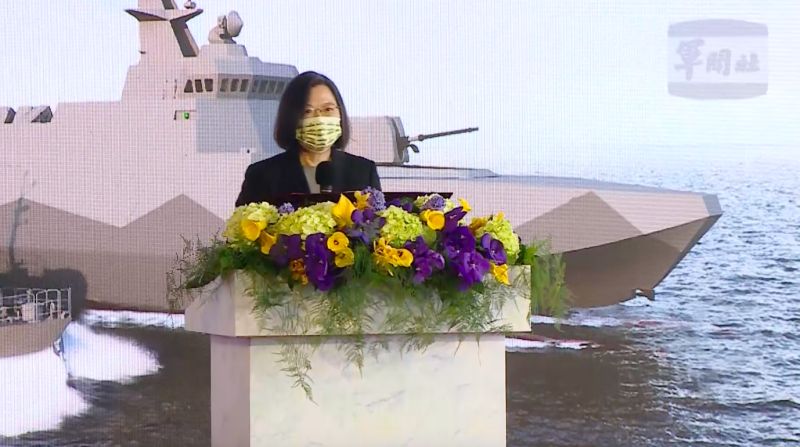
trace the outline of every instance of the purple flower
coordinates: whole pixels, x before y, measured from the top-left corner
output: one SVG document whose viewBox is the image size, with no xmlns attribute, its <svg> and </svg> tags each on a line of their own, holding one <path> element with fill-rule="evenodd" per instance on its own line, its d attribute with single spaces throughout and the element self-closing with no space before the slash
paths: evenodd
<svg viewBox="0 0 800 447">
<path fill-rule="evenodd" d="M 466 290 L 474 284 L 481 282 L 482 278 L 490 270 L 490 264 L 481 254 L 476 251 L 470 252 L 463 252 L 455 259 L 452 265 L 460 281 L 459 286 L 460 290 Z"/>
<path fill-rule="evenodd" d="M 445 265 L 444 257 L 435 251 L 430 249 L 420 235 L 414 242 L 410 241 L 405 244 L 405 248 L 412 252 L 414 259 L 412 266 L 415 272 L 412 279 L 414 283 L 419 284 L 423 282 L 431 276 L 436 271 L 443 269 Z"/>
<path fill-rule="evenodd" d="M 355 225 L 346 232 L 349 238 L 360 239 L 365 245 L 370 245 L 372 240 L 376 238 L 385 223 L 385 218 L 376 216 L 375 210 L 369 208 L 364 210 L 354 210 L 351 217 Z"/>
<path fill-rule="evenodd" d="M 507 257 L 502 242 L 493 238 L 490 234 L 486 233 L 481 238 L 480 243 L 483 254 L 490 260 L 497 265 L 504 265 L 507 261 Z"/>
<path fill-rule="evenodd" d="M 323 291 L 329 290 L 333 287 L 336 276 L 336 269 L 333 263 L 333 253 L 326 246 L 326 238 L 324 234 L 320 233 L 315 233 L 306 238 L 304 261 L 305 269 L 309 280 L 318 290 Z"/>
<path fill-rule="evenodd" d="M 376 189 L 371 187 L 368 187 L 361 192 L 365 193 L 369 193 L 369 197 L 367 201 L 368 206 L 376 211 L 380 211 L 386 208 L 385 197 L 381 190 Z"/>
<path fill-rule="evenodd" d="M 394 199 L 387 204 L 390 206 L 395 206 L 404 210 L 409 213 L 412 212 L 413 208 L 413 204 L 410 202 L 406 200 L 402 200 L 398 198 L 399 199 Z"/>
<path fill-rule="evenodd" d="M 367 225 L 371 223 L 375 219 L 376 215 L 373 209 L 368 208 L 364 210 L 356 210 L 352 212 L 351 219 L 355 225 Z"/>
<path fill-rule="evenodd" d="M 291 213 L 295 211 L 294 206 L 290 203 L 287 202 L 282 205 L 278 208 L 278 212 L 281 214 L 287 214 Z"/>
<path fill-rule="evenodd" d="M 287 266 L 290 261 L 303 258 L 302 243 L 301 235 L 279 235 L 276 242 L 270 250 L 269 256 L 278 266 L 283 267 Z"/>
<path fill-rule="evenodd" d="M 423 210 L 428 209 L 442 211 L 445 206 L 445 200 L 442 196 L 438 194 L 434 194 L 429 198 L 427 202 L 422 205 L 421 209 Z"/>
<path fill-rule="evenodd" d="M 459 226 L 454 229 L 454 230 L 444 234 L 443 245 L 443 252 L 448 259 L 453 260 L 460 256 L 461 254 L 475 251 L 475 239 L 467 227 Z"/>
<path fill-rule="evenodd" d="M 458 207 L 444 214 L 445 220 L 444 227 L 442 231 L 445 233 L 453 232 L 458 227 L 458 222 L 463 219 L 466 214 L 462 207 Z"/>
<path fill-rule="evenodd" d="M 354 227 L 346 230 L 345 233 L 349 239 L 354 240 L 359 240 L 366 245 L 370 245 L 371 239 L 368 234 L 364 231 L 360 229 Z"/>
</svg>

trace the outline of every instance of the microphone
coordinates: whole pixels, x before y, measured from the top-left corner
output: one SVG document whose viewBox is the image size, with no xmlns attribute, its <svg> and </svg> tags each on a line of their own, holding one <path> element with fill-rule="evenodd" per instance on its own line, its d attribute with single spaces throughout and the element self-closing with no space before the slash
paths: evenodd
<svg viewBox="0 0 800 447">
<path fill-rule="evenodd" d="M 333 177 L 333 166 L 331 162 L 327 161 L 323 161 L 317 165 L 315 175 L 315 180 L 320 187 L 320 193 L 328 193 L 332 192 Z"/>
</svg>

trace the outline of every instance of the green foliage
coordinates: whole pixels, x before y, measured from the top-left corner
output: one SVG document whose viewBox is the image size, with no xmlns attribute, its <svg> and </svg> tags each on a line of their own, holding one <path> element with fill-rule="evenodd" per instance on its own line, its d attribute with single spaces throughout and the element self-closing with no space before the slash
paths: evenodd
<svg viewBox="0 0 800 447">
<path fill-rule="evenodd" d="M 354 266 L 345 270 L 338 286 L 324 293 L 292 281 L 287 272 L 279 269 L 256 248 L 231 248 L 215 237 L 209 246 L 185 240 L 183 254 L 178 256 L 174 270 L 168 274 L 170 308 L 177 310 L 186 306 L 200 288 L 233 271 L 244 270 L 250 281 L 247 291 L 255 301 L 254 312 L 264 328 L 282 335 L 317 335 L 312 343 L 300 344 L 293 340 L 282 345 L 278 355 L 284 371 L 293 381 L 293 386 L 301 388 L 313 402 L 310 358 L 323 340 L 338 339 L 337 345 L 349 363 L 362 372 L 365 356 L 378 354 L 389 347 L 385 339 L 369 343 L 366 336 L 370 334 L 397 334 L 403 336 L 402 352 L 424 350 L 431 344 L 435 333 L 447 330 L 464 333 L 506 332 L 510 329 L 494 319 L 506 301 L 513 296 L 514 288 L 503 285 L 492 279 L 480 283 L 465 291 L 459 290 L 457 279 L 444 273 L 433 275 L 422 285 L 412 283 L 410 269 L 396 268 L 392 277 L 380 270 L 373 261 L 369 247 L 359 242 L 353 244 Z M 531 276 L 519 275 L 512 279 L 516 287 L 531 287 L 531 313 L 561 316 L 565 313 L 568 295 L 564 280 L 564 264 L 560 255 L 550 254 L 544 244 L 532 246 L 521 245 L 516 265 L 531 265 Z"/>
<path fill-rule="evenodd" d="M 256 313 L 269 330 L 281 334 L 320 334 L 318 340 L 344 337 L 344 342 L 336 343 L 349 363 L 362 371 L 366 354 L 376 355 L 388 347 L 385 341 L 367 343 L 367 334 L 396 334 L 405 336 L 402 347 L 404 352 L 423 350 L 433 342 L 433 334 L 445 330 L 474 333 L 504 332 L 509 329 L 494 320 L 496 313 L 512 295 L 509 288 L 493 281 L 464 292 L 458 291 L 452 283 L 442 282 L 442 289 L 413 284 L 409 276 L 398 273 L 394 278 L 379 272 L 370 264 L 360 263 L 357 253 L 355 273 L 340 286 L 326 293 L 319 292 L 308 286 L 289 286 L 283 277 L 261 275 L 245 267 L 252 285 L 247 291 L 254 297 Z M 314 349 L 304 350 L 294 347 L 281 350 L 280 360 L 285 366 L 284 370 L 311 400 L 310 357 Z"/>
<path fill-rule="evenodd" d="M 301 388 L 305 393 L 307 397 L 310 401 L 314 402 L 311 384 L 312 380 L 309 374 L 311 369 L 310 354 L 306 346 L 299 345 L 294 343 L 287 343 L 282 345 L 278 353 L 279 362 L 285 366 L 280 370 L 287 374 L 293 381 L 293 387 Z"/>
<path fill-rule="evenodd" d="M 167 301 L 171 312 L 179 312 L 194 299 L 194 291 L 198 288 L 210 283 L 225 271 L 222 266 L 229 267 L 232 263 L 233 254 L 228 252 L 231 251 L 221 239 L 214 237 L 209 246 L 204 246 L 199 240 L 193 241 L 183 238 L 184 246 L 182 252 L 176 256 L 174 269 L 167 273 Z"/>
<path fill-rule="evenodd" d="M 569 292 L 566 286 L 565 279 L 566 266 L 561 254 L 552 254 L 546 241 L 531 246 L 521 245 L 520 258 L 519 263 L 531 266 L 531 277 L 530 281 L 531 293 L 531 313 L 535 315 L 547 315 L 562 318 L 566 313 L 570 299 Z"/>
</svg>

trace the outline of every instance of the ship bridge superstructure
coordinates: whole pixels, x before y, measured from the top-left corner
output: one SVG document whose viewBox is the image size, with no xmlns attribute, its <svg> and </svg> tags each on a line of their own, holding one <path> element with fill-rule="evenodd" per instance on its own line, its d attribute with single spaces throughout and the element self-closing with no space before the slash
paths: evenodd
<svg viewBox="0 0 800 447">
<path fill-rule="evenodd" d="M 4 148 L 4 161 L 10 169 L 0 193 L 0 204 L 16 201 L 22 188 L 30 182 L 36 184 L 25 198 L 63 211 L 117 227 L 127 225 L 176 197 L 183 195 L 204 206 L 218 218 L 229 213 L 243 173 L 250 163 L 273 155 L 281 151 L 271 136 L 281 94 L 298 71 L 295 65 L 267 62 L 249 55 L 246 48 L 235 41 L 244 24 L 235 11 L 219 16 L 206 45 L 198 46 L 185 23 L 203 12 L 193 6 L 179 9 L 173 0 L 139 0 L 138 7 L 127 11 L 139 24 L 139 61 L 128 69 L 120 100 L 62 103 L 52 108 L 46 105 L 18 107 L 0 107 L 0 147 Z M 108 203 L 120 200 L 127 204 L 123 207 L 109 207 Z M 62 180 L 58 182 L 43 179 L 44 175 Z M 140 193 L 132 194 L 132 187 L 141 189 Z M 91 171 L 91 182 L 85 175 Z"/>
</svg>

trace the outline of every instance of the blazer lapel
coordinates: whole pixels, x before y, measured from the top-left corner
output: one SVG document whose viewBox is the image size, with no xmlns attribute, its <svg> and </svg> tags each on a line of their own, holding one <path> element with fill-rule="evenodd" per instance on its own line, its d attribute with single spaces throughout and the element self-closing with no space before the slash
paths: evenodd
<svg viewBox="0 0 800 447">
<path fill-rule="evenodd" d="M 331 154 L 331 160 L 333 171 L 333 182 L 332 189 L 336 192 L 342 192 L 345 188 L 345 176 L 346 172 L 345 159 L 340 150 L 332 149 Z"/>
</svg>

